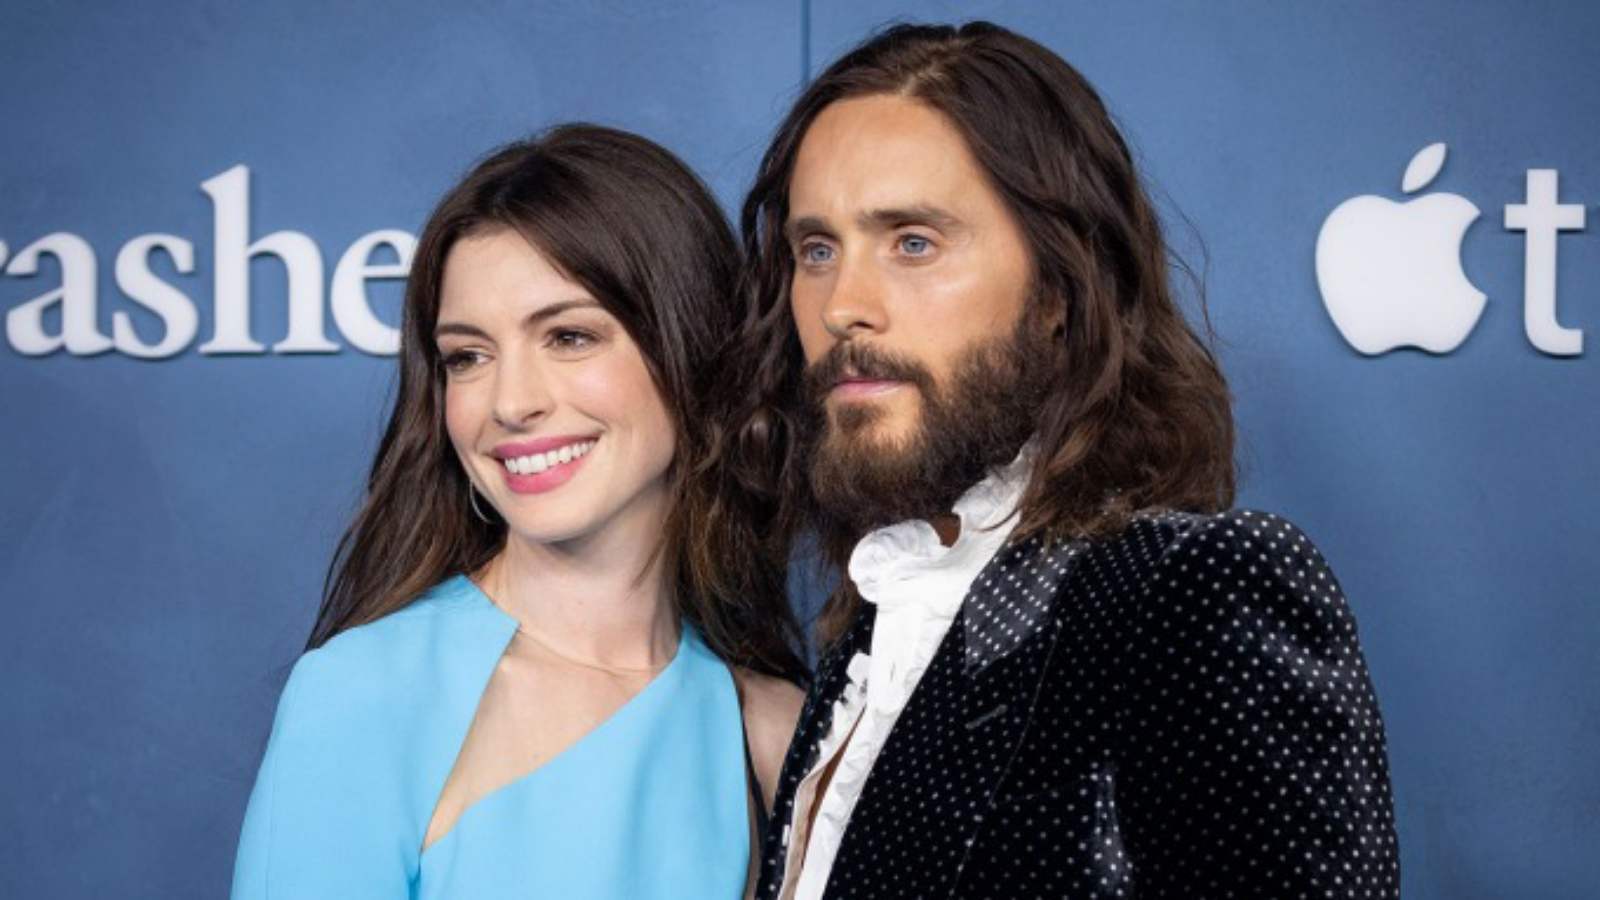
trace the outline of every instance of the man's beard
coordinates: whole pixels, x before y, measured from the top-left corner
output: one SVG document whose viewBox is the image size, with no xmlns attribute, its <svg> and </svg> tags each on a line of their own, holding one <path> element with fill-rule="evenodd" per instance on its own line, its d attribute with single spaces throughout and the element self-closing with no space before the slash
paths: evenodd
<svg viewBox="0 0 1600 900">
<path fill-rule="evenodd" d="M 931 519 L 949 513 L 957 500 L 992 469 L 1012 462 L 1034 430 L 1059 350 L 1035 315 L 1024 313 L 1012 335 L 975 341 L 958 358 L 946 385 L 937 384 L 927 369 L 916 361 L 853 341 L 842 341 L 805 372 L 802 438 L 815 511 L 824 521 L 815 523 L 822 532 L 841 525 L 857 536 L 877 527 L 911 519 Z M 904 382 L 921 396 L 916 420 L 898 438 L 876 438 L 871 435 L 889 415 L 885 409 L 865 403 L 840 404 L 830 418 L 825 401 L 847 371 L 854 377 Z"/>
</svg>

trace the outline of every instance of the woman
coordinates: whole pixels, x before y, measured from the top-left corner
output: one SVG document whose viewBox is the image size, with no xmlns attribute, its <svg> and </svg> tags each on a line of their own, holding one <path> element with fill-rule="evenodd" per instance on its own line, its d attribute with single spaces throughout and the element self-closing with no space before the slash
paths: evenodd
<svg viewBox="0 0 1600 900">
<path fill-rule="evenodd" d="M 734 328 L 737 249 L 723 217 L 701 183 L 667 151 L 627 133 L 576 124 L 494 153 L 443 199 L 421 235 L 407 286 L 397 402 L 371 471 L 368 499 L 344 538 L 310 644 L 287 683 L 244 825 L 234 879 L 234 898 L 738 897 L 748 880 L 752 845 L 799 709 L 802 669 L 779 556 L 766 545 L 762 503 L 716 465 L 718 350 Z"/>
</svg>

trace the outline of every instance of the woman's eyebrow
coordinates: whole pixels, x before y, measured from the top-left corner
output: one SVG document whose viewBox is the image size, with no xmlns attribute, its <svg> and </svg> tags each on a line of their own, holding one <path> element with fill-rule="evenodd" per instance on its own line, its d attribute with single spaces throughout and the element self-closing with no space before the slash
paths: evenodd
<svg viewBox="0 0 1600 900">
<path fill-rule="evenodd" d="M 529 314 L 524 321 L 524 327 L 531 327 L 569 310 L 578 308 L 599 307 L 598 301 L 588 297 L 582 297 L 549 304 Z M 433 331 L 435 339 L 448 335 L 457 335 L 487 339 L 490 337 L 486 331 L 474 325 L 460 322 L 440 322 Z"/>
<path fill-rule="evenodd" d="M 598 301 L 586 296 L 552 303 L 534 311 L 527 316 L 524 321 L 524 326 L 529 327 L 537 325 L 551 318 L 573 309 L 601 307 Z"/>
<path fill-rule="evenodd" d="M 434 331 L 435 339 L 448 335 L 458 335 L 488 339 L 488 334 L 478 327 L 469 324 L 454 322 L 444 322 L 437 325 Z"/>
</svg>

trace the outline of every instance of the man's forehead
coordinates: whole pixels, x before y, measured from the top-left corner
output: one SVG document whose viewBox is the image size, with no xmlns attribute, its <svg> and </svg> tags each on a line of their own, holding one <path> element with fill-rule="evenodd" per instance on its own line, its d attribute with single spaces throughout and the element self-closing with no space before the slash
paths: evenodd
<svg viewBox="0 0 1600 900">
<path fill-rule="evenodd" d="M 791 222 L 803 217 L 847 217 L 853 220 L 874 216 L 881 211 L 947 209 L 958 202 L 955 197 L 979 173 L 958 133 L 941 115 L 921 103 L 903 98 L 874 96 L 837 102 L 822 111 L 802 139 L 787 197 Z"/>
</svg>

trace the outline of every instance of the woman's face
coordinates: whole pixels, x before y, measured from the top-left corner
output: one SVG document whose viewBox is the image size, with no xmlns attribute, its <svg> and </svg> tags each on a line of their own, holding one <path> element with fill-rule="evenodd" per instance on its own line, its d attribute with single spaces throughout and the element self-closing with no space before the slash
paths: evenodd
<svg viewBox="0 0 1600 900">
<path fill-rule="evenodd" d="M 451 444 L 472 481 L 508 524 L 512 534 L 537 543 L 555 543 L 590 537 L 615 526 L 655 536 L 666 514 L 665 477 L 675 450 L 673 424 L 639 349 L 621 324 L 583 287 L 567 278 L 518 233 L 501 227 L 457 240 L 446 259 L 435 339 L 445 371 L 445 418 Z"/>
</svg>

